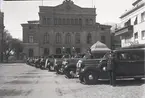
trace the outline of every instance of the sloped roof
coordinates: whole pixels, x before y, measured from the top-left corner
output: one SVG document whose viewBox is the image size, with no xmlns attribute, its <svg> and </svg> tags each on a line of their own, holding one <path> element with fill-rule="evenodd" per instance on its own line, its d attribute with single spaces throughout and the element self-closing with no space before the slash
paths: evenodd
<svg viewBox="0 0 145 98">
<path fill-rule="evenodd" d="M 110 50 L 105 44 L 100 42 L 101 41 L 97 41 L 96 43 L 92 45 L 90 49 L 91 49 L 91 52 L 104 52 L 102 51 L 106 52 L 104 51 L 110 51 Z"/>
</svg>

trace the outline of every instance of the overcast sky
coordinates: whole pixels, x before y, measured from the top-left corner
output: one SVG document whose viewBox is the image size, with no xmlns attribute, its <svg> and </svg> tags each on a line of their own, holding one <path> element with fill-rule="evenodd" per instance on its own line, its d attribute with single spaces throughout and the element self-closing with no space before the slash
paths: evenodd
<svg viewBox="0 0 145 98">
<path fill-rule="evenodd" d="M 42 5 L 42 1 L 36 1 L 30 0 L 32 1 L 3 1 L 3 3 L 1 3 L 1 7 L 3 12 L 4 12 L 4 24 L 6 28 L 4 29 L 6 29 L 10 32 L 13 37 L 17 38 L 22 39 L 22 28 L 20 24 L 25 23 L 29 20 L 37 20 L 39 19 L 38 15 L 39 7 L 40 6 Z M 129 10 L 132 6 L 133 1 L 136 1 L 134 0 L 71 0 L 77 5 L 81 7 L 91 7 L 95 6 L 96 8 L 96 14 L 97 14 L 96 18 L 96 22 L 103 23 L 101 24 L 110 23 L 119 23 L 120 21 L 119 17 L 126 11 L 124 10 Z M 43 0 L 43 5 L 46 6 L 55 6 L 62 3 L 65 0 Z M 0 0 L 1 1 L 3 0 Z"/>
</svg>

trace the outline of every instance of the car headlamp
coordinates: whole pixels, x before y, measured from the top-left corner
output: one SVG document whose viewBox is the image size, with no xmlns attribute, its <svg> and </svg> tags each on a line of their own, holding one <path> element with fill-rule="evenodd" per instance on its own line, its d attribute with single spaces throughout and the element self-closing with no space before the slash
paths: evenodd
<svg viewBox="0 0 145 98">
<path fill-rule="evenodd" d="M 65 65 L 69 63 L 67 61 L 62 61 L 64 62 L 61 64 Z"/>
<path fill-rule="evenodd" d="M 79 60 L 76 66 L 79 67 L 81 67 L 82 61 L 83 60 Z"/>
<path fill-rule="evenodd" d="M 82 71 L 81 72 L 85 71 L 84 70 L 84 68 L 80 70 Z"/>
</svg>

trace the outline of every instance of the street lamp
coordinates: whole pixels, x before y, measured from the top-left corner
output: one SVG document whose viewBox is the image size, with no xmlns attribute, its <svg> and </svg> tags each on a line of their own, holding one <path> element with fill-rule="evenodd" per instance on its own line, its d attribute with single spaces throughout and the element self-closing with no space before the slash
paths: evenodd
<svg viewBox="0 0 145 98">
<path fill-rule="evenodd" d="M 63 55 L 65 52 L 65 47 L 62 47 L 63 51 Z"/>
<path fill-rule="evenodd" d="M 72 51 L 74 56 L 76 52 L 75 49 L 75 47 L 71 48 L 74 50 Z"/>
</svg>

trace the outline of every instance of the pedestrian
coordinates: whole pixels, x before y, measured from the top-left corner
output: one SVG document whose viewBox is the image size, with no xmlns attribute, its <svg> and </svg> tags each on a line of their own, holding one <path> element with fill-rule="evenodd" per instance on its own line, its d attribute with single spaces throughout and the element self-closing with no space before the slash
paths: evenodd
<svg viewBox="0 0 145 98">
<path fill-rule="evenodd" d="M 114 51 L 111 51 L 108 58 L 107 63 L 107 70 L 109 74 L 110 84 L 110 85 L 115 86 L 116 86 L 116 78 L 115 65 L 115 56 L 113 52 Z"/>
</svg>

